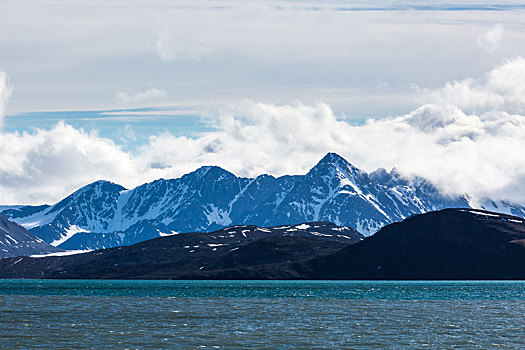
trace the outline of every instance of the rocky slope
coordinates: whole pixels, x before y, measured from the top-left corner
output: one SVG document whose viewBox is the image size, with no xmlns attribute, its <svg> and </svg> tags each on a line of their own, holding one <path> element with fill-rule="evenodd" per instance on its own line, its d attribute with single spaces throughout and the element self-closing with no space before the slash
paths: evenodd
<svg viewBox="0 0 525 350">
<path fill-rule="evenodd" d="M 21 226 L 9 220 L 4 216 L 0 214 L 0 258 L 11 257 L 25 255 L 42 254 L 62 252 L 62 250 L 51 245 L 45 242 L 41 239 L 32 234 Z"/>
</svg>

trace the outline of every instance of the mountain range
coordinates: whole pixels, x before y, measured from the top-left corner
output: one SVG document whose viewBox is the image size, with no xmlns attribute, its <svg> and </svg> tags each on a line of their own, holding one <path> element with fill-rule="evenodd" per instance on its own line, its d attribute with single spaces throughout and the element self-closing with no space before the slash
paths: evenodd
<svg viewBox="0 0 525 350">
<path fill-rule="evenodd" d="M 384 168 L 368 173 L 357 168 L 338 155 L 330 152 L 305 175 L 274 177 L 270 175 L 261 175 L 255 178 L 238 177 L 220 167 L 206 166 L 176 179 L 161 179 L 130 189 L 108 181 L 98 181 L 83 187 L 54 205 L 26 206 L 3 209 L 0 213 L 26 228 L 33 234 L 51 245 L 68 250 L 92 250 L 133 244 L 153 238 L 187 232 L 209 232 L 233 225 L 256 225 L 262 227 L 299 224 L 305 222 L 324 221 L 354 228 L 365 236 L 369 236 L 386 225 L 401 221 L 409 216 L 447 208 L 468 208 L 485 209 L 525 217 L 525 207 L 507 202 L 486 199 L 476 200 L 467 195 L 451 196 L 442 193 L 428 181 L 419 177 L 404 177 L 394 169 L 388 173 Z"/>
<path fill-rule="evenodd" d="M 486 211 L 469 209 L 445 209 L 439 211 L 416 215 L 399 222 L 388 225 L 372 236 L 365 238 L 353 229 L 336 226 L 330 223 L 320 222 L 265 228 L 253 226 L 235 226 L 209 233 L 187 233 L 153 239 L 132 245 L 67 256 L 0 258 L 0 278 L 165 279 L 324 279 L 433 280 L 466 280 L 525 279 L 525 220 L 518 217 Z"/>
</svg>

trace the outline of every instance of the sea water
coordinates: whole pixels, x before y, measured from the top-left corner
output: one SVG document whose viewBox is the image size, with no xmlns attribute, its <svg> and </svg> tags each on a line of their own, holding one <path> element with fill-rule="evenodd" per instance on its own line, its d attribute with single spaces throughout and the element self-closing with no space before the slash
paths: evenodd
<svg viewBox="0 0 525 350">
<path fill-rule="evenodd" d="M 416 281 L 195 281 L 20 280 L 0 280 L 0 348 L 108 348 L 239 349 L 299 349 L 352 348 L 359 349 L 382 348 L 525 348 L 525 282 L 447 281 L 434 282 Z"/>
</svg>

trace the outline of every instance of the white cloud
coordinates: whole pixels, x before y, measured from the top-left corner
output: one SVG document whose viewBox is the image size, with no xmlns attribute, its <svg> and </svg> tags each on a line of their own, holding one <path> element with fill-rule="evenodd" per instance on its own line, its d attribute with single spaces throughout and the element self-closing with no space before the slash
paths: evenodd
<svg viewBox="0 0 525 350">
<path fill-rule="evenodd" d="M 175 61 L 196 61 L 200 60 L 202 56 L 208 52 L 209 48 L 201 41 L 191 36 L 190 34 L 180 30 L 174 33 L 167 30 L 164 30 L 159 33 L 157 37 L 156 46 L 157 52 L 162 61 L 166 62 Z"/>
<path fill-rule="evenodd" d="M 507 62 L 492 70 L 482 79 L 473 79 L 471 78 L 460 81 L 455 81 L 447 83 L 443 88 L 436 90 L 422 90 L 426 99 L 434 103 L 443 105 L 448 104 L 454 105 L 464 110 L 473 112 L 482 113 L 489 111 L 506 111 L 510 113 L 518 113 L 525 114 L 525 58 L 517 58 Z"/>
<path fill-rule="evenodd" d="M 299 103 L 284 106 L 246 101 L 220 114 L 216 121 L 217 131 L 204 133 L 198 138 L 176 137 L 168 133 L 151 137 L 150 143 L 142 148 L 142 156 L 150 162 L 150 166 L 161 169 L 166 173 L 172 175 L 181 174 L 204 164 L 221 166 L 243 176 L 253 176 L 266 172 L 279 175 L 304 172 L 317 160 L 330 150 L 341 153 L 349 143 L 349 136 L 344 133 L 352 128 L 346 123 L 337 119 L 330 108 L 325 103 L 310 106 Z"/>
<path fill-rule="evenodd" d="M 125 92 L 117 92 L 116 98 L 119 102 L 124 103 L 136 103 L 153 100 L 163 98 L 167 95 L 165 90 L 156 88 L 147 88 L 147 89 L 140 91 L 135 92 L 130 94 Z"/>
<path fill-rule="evenodd" d="M 9 81 L 5 72 L 0 71 L 0 128 L 1 128 L 3 124 L 3 120 L 5 113 L 5 108 L 10 97 L 12 93 L 13 88 Z"/>
<path fill-rule="evenodd" d="M 131 155 L 124 152 L 110 140 L 99 137 L 96 133 L 89 133 L 74 128 L 61 122 L 49 130 L 38 130 L 33 133 L 0 133 L 0 195 L 2 203 L 36 203 L 52 201 L 97 178 L 102 179 L 125 180 L 133 183 L 137 181 L 137 162 Z"/>
<path fill-rule="evenodd" d="M 375 151 L 367 156 L 371 158 L 361 160 L 370 168 L 380 164 L 389 167 L 395 166 L 407 173 L 418 174 L 431 180 L 443 190 L 453 193 L 468 193 L 478 196 L 488 196 L 497 199 L 510 199 L 522 202 L 525 200 L 525 191 L 515 191 L 515 188 L 525 180 L 525 155 L 522 151 L 525 146 L 525 118 L 520 115 L 512 115 L 502 111 L 490 112 L 480 115 L 467 114 L 455 106 L 425 105 L 405 116 L 388 120 L 369 122 L 360 131 L 368 135 L 376 133 L 382 138 L 369 139 Z"/>
<path fill-rule="evenodd" d="M 496 24 L 487 31 L 481 36 L 478 39 L 478 45 L 490 52 L 494 52 L 500 49 L 500 45 L 503 37 L 504 31 L 504 26 L 501 24 Z"/>
<path fill-rule="evenodd" d="M 172 176 L 186 172 L 202 164 L 214 164 L 222 166 L 240 175 L 253 176 L 265 172 L 276 175 L 304 173 L 328 151 L 337 152 L 359 167 L 369 171 L 379 167 L 395 167 L 408 174 L 417 174 L 428 178 L 448 193 L 468 193 L 478 196 L 486 196 L 525 201 L 525 190 L 516 191 L 517 183 L 523 184 L 525 179 L 525 117 L 500 111 L 477 115 L 466 114 L 457 106 L 425 105 L 404 116 L 382 120 L 370 120 L 362 126 L 352 126 L 337 119 L 329 107 L 323 104 L 308 106 L 299 104 L 280 106 L 257 103 L 244 103 L 232 113 L 222 114 L 220 121 L 220 131 L 208 133 L 197 139 L 177 137 L 168 134 L 152 137 L 150 144 L 143 149 L 143 155 L 150 163 L 149 167 L 155 167 Z"/>
<path fill-rule="evenodd" d="M 378 167 L 396 167 L 405 173 L 421 175 L 431 180 L 448 193 L 462 193 L 525 202 L 525 138 L 524 93 L 525 60 L 520 58 L 505 63 L 489 72 L 484 78 L 451 83 L 438 90 L 425 92 L 431 101 L 405 115 L 379 120 L 369 120 L 361 125 L 351 125 L 337 117 L 327 104 L 307 105 L 299 102 L 283 105 L 245 101 L 220 112 L 214 120 L 216 131 L 203 133 L 194 138 L 178 137 L 168 133 L 151 136 L 149 142 L 135 154 L 124 151 L 114 142 L 61 123 L 50 130 L 39 130 L 32 134 L 0 133 L 0 198 L 3 203 L 33 203 L 57 200 L 82 185 L 98 179 L 108 179 L 129 187 L 161 177 L 168 178 L 180 176 L 203 165 L 217 165 L 243 176 L 255 176 L 262 173 L 270 173 L 276 175 L 306 173 L 327 151 L 337 152 L 362 169 L 370 171 Z"/>
</svg>

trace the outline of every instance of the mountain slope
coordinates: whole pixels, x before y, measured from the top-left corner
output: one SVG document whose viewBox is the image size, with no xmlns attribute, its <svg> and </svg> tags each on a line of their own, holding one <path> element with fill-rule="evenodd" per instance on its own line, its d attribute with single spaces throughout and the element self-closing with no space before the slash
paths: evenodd
<svg viewBox="0 0 525 350">
<path fill-rule="evenodd" d="M 297 270 L 308 271 L 307 278 L 350 279 L 430 279 L 525 279 L 525 220 L 514 216 L 472 209 L 447 209 L 440 211 L 419 215 L 385 227 L 373 236 L 356 245 L 348 247 L 328 256 L 316 258 L 302 266 L 297 266 Z"/>
<path fill-rule="evenodd" d="M 9 220 L 4 216 L 0 214 L 0 258 L 12 257 L 17 256 L 39 254 L 44 254 L 57 252 L 61 252 L 63 250 L 50 245 L 32 234 L 21 226 Z"/>
<path fill-rule="evenodd" d="M 441 194 L 432 184 L 421 178 L 405 178 L 394 170 L 390 172 L 380 169 L 369 174 L 355 167 L 337 154 L 329 153 L 305 175 L 275 177 L 268 175 L 262 175 L 255 178 L 241 178 L 219 167 L 207 166 L 176 179 L 161 179 L 128 190 L 119 185 L 104 181 L 99 181 L 82 188 L 53 206 L 23 207 L 4 210 L 4 214 L 47 242 L 65 249 L 98 249 L 131 244 L 161 236 L 184 232 L 208 232 L 232 225 L 274 226 L 284 224 L 296 224 L 307 221 L 327 221 L 353 228 L 368 236 L 388 224 L 400 221 L 409 216 L 445 208 L 469 207 L 478 208 L 490 207 L 519 216 L 525 216 L 525 208 L 514 204 L 487 200 L 477 201 L 468 196 L 451 197 Z"/>
<path fill-rule="evenodd" d="M 240 256 L 234 254 L 245 247 L 249 247 L 241 256 L 249 255 L 249 259 L 240 258 L 245 264 L 234 263 L 240 267 L 239 272 L 245 266 L 257 265 L 257 258 L 265 264 L 304 260 L 320 254 L 332 253 L 344 247 L 361 241 L 364 237 L 355 230 L 324 222 L 317 222 L 291 226 L 261 228 L 254 226 L 234 226 L 210 233 L 188 233 L 153 239 L 130 246 L 114 248 L 67 256 L 55 256 L 39 258 L 28 257 L 12 259 L 0 259 L 0 278 L 75 278 L 168 279 L 183 278 L 209 269 L 216 270 L 218 266 L 227 267 L 231 261 L 237 262 Z M 254 246 L 258 241 L 263 243 Z M 283 274 L 283 278 L 291 277 Z"/>
</svg>

